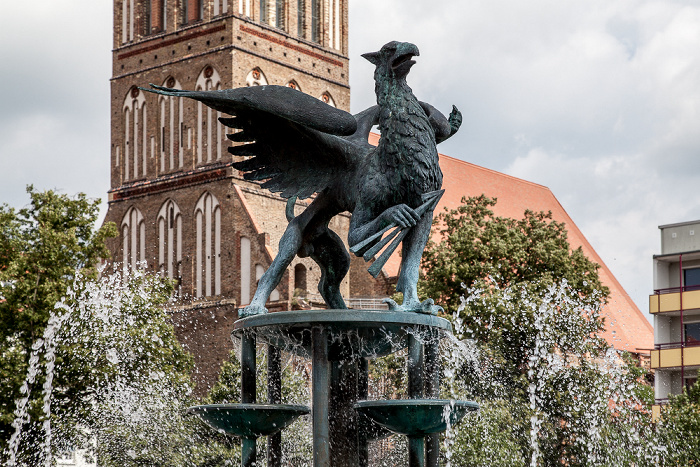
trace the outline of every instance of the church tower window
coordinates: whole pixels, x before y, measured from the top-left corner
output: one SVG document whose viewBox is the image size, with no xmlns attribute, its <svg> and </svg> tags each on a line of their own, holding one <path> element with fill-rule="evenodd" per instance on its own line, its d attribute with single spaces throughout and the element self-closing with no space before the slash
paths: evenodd
<svg viewBox="0 0 700 467">
<path fill-rule="evenodd" d="M 321 0 L 311 0 L 311 39 L 313 42 L 320 43 L 322 42 L 321 17 Z"/>
<path fill-rule="evenodd" d="M 124 114 L 124 167 L 123 174 L 124 180 L 135 179 L 146 175 L 148 139 L 147 130 L 147 111 L 144 93 L 134 86 L 131 89 L 125 98 L 123 110 Z"/>
<path fill-rule="evenodd" d="M 251 4 L 252 0 L 238 0 L 239 10 L 238 8 L 239 15 L 243 15 L 249 17 L 251 17 Z"/>
<path fill-rule="evenodd" d="M 177 279 L 180 275 L 180 267 L 182 259 L 182 218 L 179 207 L 173 200 L 167 200 L 160 209 L 157 220 L 159 240 L 159 270 L 170 279 Z"/>
<path fill-rule="evenodd" d="M 122 241 L 122 264 L 125 269 L 130 267 L 133 271 L 140 265 L 139 263 L 145 261 L 146 256 L 145 251 L 145 225 L 144 218 L 140 210 L 135 207 L 131 207 L 124 216 L 121 223 Z"/>
<path fill-rule="evenodd" d="M 184 157 L 182 141 L 183 139 L 183 99 L 170 96 L 159 96 L 160 112 L 160 171 L 162 172 L 175 170 L 177 168 L 182 168 L 184 163 Z M 182 89 L 181 85 L 174 77 L 170 77 L 162 84 L 168 88 Z"/>
<path fill-rule="evenodd" d="M 341 11 L 340 0 L 329 0 L 328 29 L 328 47 L 333 49 L 340 50 L 341 45 L 340 44 L 341 38 L 340 29 L 341 19 L 340 21 Z"/>
<path fill-rule="evenodd" d="M 217 112 L 199 102 L 197 104 L 197 163 L 209 163 L 215 160 L 220 160 L 222 156 L 222 140 L 224 137 L 223 125 L 217 119 L 221 117 L 221 112 Z M 202 71 L 197 79 L 196 86 L 196 91 L 207 90 L 216 90 L 221 89 L 221 81 L 218 73 L 212 66 L 206 66 Z"/>
<path fill-rule="evenodd" d="M 306 0 L 297 0 L 297 36 L 301 38 L 305 38 L 306 32 Z"/>
<path fill-rule="evenodd" d="M 134 40 L 135 14 L 134 12 L 135 8 L 135 0 L 122 0 L 122 43 L 130 42 Z"/>
<path fill-rule="evenodd" d="M 246 86 L 261 86 L 269 84 L 264 74 L 259 68 L 255 68 L 249 72 L 246 78 Z"/>
<path fill-rule="evenodd" d="M 247 237 L 240 237 L 240 283 L 241 305 L 249 304 L 251 299 L 251 240 Z"/>
<path fill-rule="evenodd" d="M 195 293 L 197 298 L 221 294 L 221 279 L 220 275 L 221 267 L 220 261 L 221 237 L 221 211 L 219 202 L 215 196 L 207 192 L 201 196 L 195 208 L 196 230 L 196 284 Z"/>
</svg>

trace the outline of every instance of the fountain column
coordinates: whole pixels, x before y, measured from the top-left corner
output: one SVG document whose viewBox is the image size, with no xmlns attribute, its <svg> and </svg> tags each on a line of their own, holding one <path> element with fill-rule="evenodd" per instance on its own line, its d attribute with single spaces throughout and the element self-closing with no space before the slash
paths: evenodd
<svg viewBox="0 0 700 467">
<path fill-rule="evenodd" d="M 281 351 L 277 347 L 268 344 L 267 348 L 268 362 L 268 382 L 267 386 L 268 392 L 268 404 L 281 404 L 282 385 L 281 378 Z M 267 455 L 267 467 L 281 467 L 282 455 L 281 432 L 268 436 Z"/>
<path fill-rule="evenodd" d="M 331 464 L 335 467 L 355 467 L 359 465 L 358 439 L 357 422 L 358 415 L 354 408 L 357 401 L 358 375 L 358 363 L 356 359 L 348 359 L 344 360 L 335 360 L 331 362 L 331 367 L 329 413 L 330 457 Z"/>
<path fill-rule="evenodd" d="M 313 446 L 313 467 L 331 467 L 329 444 L 329 403 L 330 381 L 330 365 L 328 359 L 328 335 L 326 327 L 322 325 L 313 326 L 312 333 L 312 406 Z"/>
<path fill-rule="evenodd" d="M 424 363 L 426 375 L 425 382 L 425 394 L 427 398 L 435 399 L 439 399 L 440 380 L 439 331 L 430 328 L 428 338 L 424 345 L 425 359 Z M 439 453 L 440 433 L 434 433 L 426 436 L 426 467 L 438 467 Z"/>
<path fill-rule="evenodd" d="M 253 334 L 249 333 L 244 333 L 241 337 L 241 399 L 242 403 L 254 404 L 256 401 L 256 340 Z M 255 438 L 243 438 L 242 443 L 242 467 L 254 467 L 256 463 L 257 452 Z"/>
<path fill-rule="evenodd" d="M 419 332 L 419 328 L 414 328 L 413 332 L 409 333 L 408 340 L 408 395 L 410 399 L 419 399 L 423 397 L 424 387 L 424 352 L 422 340 L 416 334 Z M 409 467 L 424 467 L 425 463 L 425 441 L 423 437 L 409 437 Z"/>
</svg>

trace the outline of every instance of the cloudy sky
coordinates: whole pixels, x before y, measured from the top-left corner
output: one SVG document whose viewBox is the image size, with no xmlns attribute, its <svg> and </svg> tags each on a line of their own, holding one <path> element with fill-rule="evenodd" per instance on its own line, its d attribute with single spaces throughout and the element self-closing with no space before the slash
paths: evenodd
<svg viewBox="0 0 700 467">
<path fill-rule="evenodd" d="M 360 111 L 373 103 L 372 66 L 358 56 L 394 39 L 415 42 L 422 53 L 408 80 L 418 97 L 447 112 L 454 102 L 462 111 L 465 119 L 460 133 L 439 148 L 445 154 L 548 186 L 645 314 L 648 294 L 652 288 L 651 256 L 659 251 L 659 224 L 700 219 L 700 198 L 692 196 L 692 186 L 700 186 L 700 6 L 696 1 L 654 0 L 463 0 L 350 0 L 350 35 L 352 111 Z M 0 83 L 3 95 L 0 107 L 0 201 L 18 207 L 27 203 L 24 186 L 32 182 L 38 189 L 57 188 L 70 195 L 81 191 L 104 200 L 109 184 L 109 92 L 112 2 L 105 0 L 33 0 L 31 9 L 21 2 L 2 2 L 0 21 Z"/>
</svg>

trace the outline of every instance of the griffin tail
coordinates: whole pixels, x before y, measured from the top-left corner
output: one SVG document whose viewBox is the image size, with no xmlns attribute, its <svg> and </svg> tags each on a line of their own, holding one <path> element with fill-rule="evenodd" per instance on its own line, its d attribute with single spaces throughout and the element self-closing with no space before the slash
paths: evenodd
<svg viewBox="0 0 700 467">
<path fill-rule="evenodd" d="M 288 199 L 285 212 L 288 222 L 290 222 L 294 219 L 295 215 L 294 212 L 294 208 L 297 198 L 297 196 L 293 196 Z"/>
</svg>

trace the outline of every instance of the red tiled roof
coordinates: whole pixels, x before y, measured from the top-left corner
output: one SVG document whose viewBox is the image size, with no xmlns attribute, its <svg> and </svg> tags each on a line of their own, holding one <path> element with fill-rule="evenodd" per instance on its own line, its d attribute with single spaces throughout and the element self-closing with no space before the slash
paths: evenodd
<svg viewBox="0 0 700 467">
<path fill-rule="evenodd" d="M 551 211 L 555 220 L 566 224 L 569 242 L 572 248 L 582 247 L 583 251 L 588 258 L 602 266 L 599 272 L 601 280 L 610 290 L 609 302 L 603 310 L 607 329 L 603 336 L 615 349 L 635 352 L 653 348 L 653 328 L 566 212 L 554 195 L 547 187 L 440 154 L 440 163 L 443 174 L 443 186 L 445 192 L 435 212 L 443 211 L 443 206 L 453 210 L 460 205 L 462 196 L 477 196 L 483 193 L 487 196 L 497 198 L 498 202 L 493 208 L 496 215 L 506 217 L 521 218 L 526 209 L 537 211 Z M 386 264 L 384 270 L 390 277 L 397 276 L 400 260 L 398 254 L 394 254 Z M 373 133 L 369 137 L 370 143 L 377 145 L 379 136 Z M 439 240 L 435 232 L 434 240 Z"/>
</svg>

